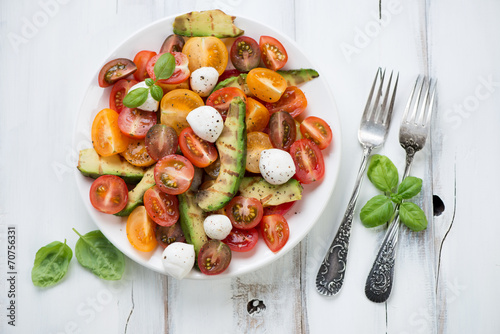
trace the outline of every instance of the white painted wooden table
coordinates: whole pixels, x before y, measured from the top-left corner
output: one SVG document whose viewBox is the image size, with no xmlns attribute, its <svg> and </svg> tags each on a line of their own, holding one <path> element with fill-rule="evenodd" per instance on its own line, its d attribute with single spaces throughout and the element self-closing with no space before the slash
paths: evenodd
<svg viewBox="0 0 500 334">
<path fill-rule="evenodd" d="M 500 1 L 380 1 L 222 0 L 212 1 L 66 0 L 0 1 L 0 62 L 2 77 L 0 84 L 0 276 L 0 333 L 393 333 L 500 333 L 500 277 L 500 227 L 497 216 L 500 160 L 496 143 L 500 142 L 500 34 Z M 213 8 L 264 22 L 294 39 L 310 57 L 332 89 L 342 119 L 343 153 L 339 180 L 327 209 L 305 240 L 282 259 L 254 273 L 232 279 L 203 281 L 176 281 L 146 269 L 129 260 L 123 280 L 111 283 L 98 279 L 72 261 L 68 275 L 58 286 L 41 290 L 31 284 L 30 273 L 36 251 L 51 241 L 66 239 L 72 247 L 78 238 L 71 230 L 72 226 L 86 232 L 96 228 L 83 206 L 75 184 L 75 149 L 71 146 L 77 114 L 86 86 L 106 55 L 133 32 L 151 22 L 173 14 Z M 412 83 L 419 72 L 438 78 L 439 99 L 429 144 L 416 158 L 414 173 L 426 181 L 421 199 L 431 223 L 424 233 L 402 233 L 396 268 L 396 283 L 388 303 L 374 304 L 364 296 L 364 283 L 385 228 L 366 230 L 356 217 L 353 226 L 345 285 L 339 295 L 328 299 L 316 293 L 314 281 L 319 264 L 339 224 L 352 188 L 362 151 L 357 142 L 357 128 L 373 74 L 378 65 L 399 70 L 401 77 L 394 124 L 385 147 L 378 152 L 388 155 L 402 169 L 405 153 L 398 145 L 397 128 Z M 9 225 L 17 227 L 17 244 L 15 297 L 9 297 L 6 232 Z M 446 207 L 441 215 L 432 218 L 432 194 L 441 197 Z M 368 181 L 363 184 L 359 203 L 364 203 L 375 191 Z M 15 301 L 15 327 L 8 324 L 8 303 Z"/>
</svg>

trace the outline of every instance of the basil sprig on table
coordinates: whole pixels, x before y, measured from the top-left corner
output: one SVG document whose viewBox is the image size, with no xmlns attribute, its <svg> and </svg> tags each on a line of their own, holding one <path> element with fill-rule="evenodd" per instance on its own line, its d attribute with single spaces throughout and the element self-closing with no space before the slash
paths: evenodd
<svg viewBox="0 0 500 334">
<path fill-rule="evenodd" d="M 156 79 L 147 78 L 145 81 L 147 88 L 141 87 L 142 88 L 137 88 L 129 92 L 124 98 L 123 103 L 127 108 L 136 108 L 142 105 L 147 99 L 149 92 L 155 100 L 160 101 L 163 96 L 163 91 L 161 87 L 155 84 L 157 81 L 167 79 L 171 77 L 175 69 L 175 57 L 170 53 L 166 53 L 160 56 L 154 66 L 154 72 Z"/>
<path fill-rule="evenodd" d="M 33 268 L 31 274 L 33 285 L 41 287 L 49 287 L 59 282 L 64 277 L 68 270 L 69 264 L 73 255 L 71 248 L 67 245 L 65 239 L 64 243 L 59 241 L 55 241 L 39 249 L 36 254 Z"/>
<path fill-rule="evenodd" d="M 414 231 L 420 231 L 425 229 L 428 223 L 425 214 L 421 208 L 414 203 L 403 201 L 415 197 L 421 190 L 423 181 L 419 178 L 411 176 L 406 177 L 398 187 L 399 177 L 398 171 L 390 159 L 385 156 L 379 155 L 374 155 L 371 159 L 367 174 L 369 179 L 374 185 L 378 189 L 384 192 L 384 194 L 375 196 L 367 202 L 360 212 L 360 219 L 365 227 L 373 227 L 381 225 L 389 221 L 392 217 L 394 213 L 394 204 L 399 204 L 399 216 L 401 221 L 409 228 Z"/>
<path fill-rule="evenodd" d="M 125 262 L 123 254 L 104 236 L 100 230 L 92 231 L 84 235 L 73 229 L 80 237 L 75 246 L 75 255 L 79 263 L 84 267 L 89 269 L 97 276 L 106 280 L 118 280 L 122 277 L 125 267 Z"/>
<path fill-rule="evenodd" d="M 122 277 L 125 267 L 125 260 L 123 254 L 98 230 L 89 232 L 83 236 L 74 229 L 73 229 L 80 237 L 75 246 L 75 255 L 79 263 L 84 267 L 89 269 L 97 276 L 103 279 L 110 280 L 118 280 Z M 33 284 L 40 287 L 46 287 L 51 286 L 59 282 L 66 274 L 73 255 L 71 248 L 67 245 L 65 239 L 64 243 L 55 241 L 39 249 L 36 254 L 31 276 Z"/>
</svg>

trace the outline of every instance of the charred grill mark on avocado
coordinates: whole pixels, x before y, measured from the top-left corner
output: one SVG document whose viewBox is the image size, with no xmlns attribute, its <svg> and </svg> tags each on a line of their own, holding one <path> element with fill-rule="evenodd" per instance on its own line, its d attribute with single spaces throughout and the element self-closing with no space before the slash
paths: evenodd
<svg viewBox="0 0 500 334">
<path fill-rule="evenodd" d="M 216 142 L 221 164 L 219 174 L 213 185 L 206 189 L 200 190 L 197 195 L 198 204 L 204 211 L 215 211 L 225 206 L 234 196 L 238 190 L 240 182 L 244 175 L 246 162 L 246 127 L 245 123 L 246 111 L 246 104 L 241 98 L 235 98 L 231 104 L 226 119 L 222 133 Z"/>
<path fill-rule="evenodd" d="M 274 185 L 270 184 L 261 177 L 244 177 L 241 182 L 239 189 L 241 195 L 247 197 L 253 197 L 259 199 L 263 206 L 268 206 L 277 205 L 288 202 L 299 200 L 301 199 L 303 189 L 298 180 L 292 179 L 281 185 Z"/>
</svg>

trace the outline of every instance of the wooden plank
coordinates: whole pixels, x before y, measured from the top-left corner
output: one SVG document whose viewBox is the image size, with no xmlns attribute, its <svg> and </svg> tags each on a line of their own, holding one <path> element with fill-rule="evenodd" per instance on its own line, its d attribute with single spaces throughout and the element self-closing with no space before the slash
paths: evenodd
<svg viewBox="0 0 500 334">
<path fill-rule="evenodd" d="M 490 217 L 494 217 L 494 199 L 488 195 L 482 196 L 470 190 L 479 184 L 486 184 L 492 189 L 498 186 L 498 179 L 490 176 L 496 174 L 496 165 L 492 164 L 491 151 L 498 140 L 498 131 L 494 128 L 500 123 L 497 108 L 499 101 L 498 87 L 499 69 L 491 60 L 473 61 L 488 53 L 494 59 L 500 55 L 498 45 L 489 42 L 498 38 L 498 29 L 492 29 L 495 13 L 500 9 L 497 2 L 484 2 L 462 6 L 460 11 L 448 19 L 448 24 L 444 26 L 438 23 L 448 15 L 452 1 L 443 1 L 432 5 L 433 21 L 433 62 L 436 75 L 440 79 L 439 120 L 434 130 L 436 148 L 440 153 L 434 161 L 435 192 L 444 201 L 445 211 L 435 219 L 436 235 L 437 296 L 438 306 L 438 333 L 474 332 L 491 333 L 497 332 L 500 327 L 500 321 L 491 311 L 498 308 L 498 287 L 494 284 L 500 277 L 498 266 L 498 250 L 492 246 L 497 244 L 498 226 Z M 467 66 L 449 66 L 450 59 Z M 484 23 L 470 30 L 471 23 L 480 21 Z M 472 308 L 472 303 L 479 306 Z"/>
</svg>

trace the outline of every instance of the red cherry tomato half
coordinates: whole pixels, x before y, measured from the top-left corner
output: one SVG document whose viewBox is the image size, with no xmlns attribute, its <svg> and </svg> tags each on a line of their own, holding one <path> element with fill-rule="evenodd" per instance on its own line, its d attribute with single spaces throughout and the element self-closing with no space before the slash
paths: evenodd
<svg viewBox="0 0 500 334">
<path fill-rule="evenodd" d="M 103 175 L 96 179 L 92 184 L 90 190 L 90 201 L 94 208 L 103 213 L 114 214 L 124 209 L 127 204 L 128 198 L 128 191 L 127 186 L 124 180 L 117 176 L 111 175 Z"/>
<path fill-rule="evenodd" d="M 111 91 L 109 100 L 110 108 L 114 110 L 119 113 L 125 109 L 131 109 L 123 106 L 123 100 L 130 88 L 139 83 L 135 80 L 130 80 L 122 79 L 115 83 Z"/>
<path fill-rule="evenodd" d="M 289 113 L 282 111 L 271 114 L 269 125 L 269 137 L 272 144 L 275 148 L 277 148 L 288 151 L 293 143 L 295 142 L 297 133 L 295 121 Z"/>
<path fill-rule="evenodd" d="M 118 118 L 118 126 L 121 132 L 128 137 L 137 139 L 141 139 L 145 138 L 147 133 L 149 129 L 157 123 L 157 116 L 155 112 L 139 110 L 140 109 L 131 109 L 127 108 L 123 109 Z"/>
<path fill-rule="evenodd" d="M 112 85 L 121 79 L 125 78 L 129 75 L 134 73 L 137 69 L 136 65 L 130 60 L 125 58 L 119 58 L 111 61 L 107 63 L 102 67 L 98 76 L 98 82 L 100 87 L 107 87 Z"/>
<path fill-rule="evenodd" d="M 204 140 L 197 136 L 194 132 L 190 126 L 182 130 L 179 136 L 179 145 L 182 152 L 184 156 L 190 160 L 194 165 L 200 168 L 206 167 L 210 165 L 217 159 L 218 155 L 217 150 L 214 144 Z"/>
<path fill-rule="evenodd" d="M 261 52 L 259 46 L 255 40 L 249 37 L 245 36 L 239 36 L 233 43 L 231 47 L 230 54 L 230 58 L 232 63 L 236 69 L 242 72 L 247 72 L 254 68 L 258 67 L 260 62 Z"/>
<path fill-rule="evenodd" d="M 303 120 L 300 126 L 300 130 L 303 137 L 310 139 L 322 150 L 329 146 L 332 140 L 332 131 L 330 127 L 323 119 L 314 116 L 310 116 Z"/>
<path fill-rule="evenodd" d="M 146 135 L 145 142 L 146 149 L 151 158 L 158 162 L 162 157 L 173 154 L 177 151 L 178 143 L 178 137 L 175 131 L 172 127 L 161 124 L 156 124 L 149 129 Z"/>
<path fill-rule="evenodd" d="M 284 203 L 274 206 L 264 207 L 264 216 L 276 214 L 285 215 L 292 208 L 296 201 L 291 201 L 293 202 L 288 202 Z"/>
<path fill-rule="evenodd" d="M 306 109 L 307 105 L 307 100 L 303 92 L 298 88 L 294 86 L 291 86 L 286 88 L 286 89 L 278 101 L 274 103 L 266 103 L 266 107 L 271 114 L 280 111 L 285 111 L 291 114 L 292 117 L 295 117 L 299 115 Z"/>
<path fill-rule="evenodd" d="M 144 194 L 143 201 L 144 199 L 144 205 L 149 216 L 153 221 L 159 225 L 164 226 L 170 226 L 176 223 L 179 218 L 178 200 L 176 196 L 167 194 L 167 193 L 161 191 L 158 186 L 155 185 L 147 190 Z"/>
<path fill-rule="evenodd" d="M 170 34 L 165 40 L 160 50 L 160 53 L 173 52 L 182 52 L 182 49 L 185 43 L 185 42 L 182 36 L 174 34 Z"/>
<path fill-rule="evenodd" d="M 207 106 L 211 106 L 218 110 L 221 114 L 224 120 L 225 120 L 231 102 L 234 98 L 239 97 L 243 99 L 246 104 L 246 96 L 242 90 L 238 88 L 234 87 L 224 87 L 226 88 L 219 89 L 214 92 L 207 98 L 206 103 Z"/>
<path fill-rule="evenodd" d="M 209 240 L 202 246 L 199 252 L 197 262 L 201 272 L 207 275 L 214 275 L 219 274 L 226 270 L 230 263 L 232 255 L 229 246 L 218 240 Z"/>
<path fill-rule="evenodd" d="M 188 67 L 189 62 L 188 57 L 184 54 L 180 52 L 170 52 L 175 58 L 175 68 L 173 73 L 168 79 L 158 80 L 158 83 L 163 84 L 178 84 L 187 80 L 190 75 L 190 71 Z M 156 80 L 154 72 L 154 67 L 157 61 L 165 53 L 161 53 L 151 58 L 147 65 L 147 72 L 152 79 Z"/>
<path fill-rule="evenodd" d="M 161 247 L 165 248 L 174 242 L 186 242 L 186 240 L 179 222 L 169 226 L 162 226 L 158 225 L 155 232 L 156 238 Z"/>
<path fill-rule="evenodd" d="M 137 67 L 137 71 L 135 72 L 134 73 L 134 78 L 138 81 L 143 81 L 150 76 L 148 75 L 147 70 L 147 65 L 150 59 L 154 57 L 156 53 L 157 52 L 144 50 L 139 52 L 135 55 L 134 60 L 133 60 Z"/>
<path fill-rule="evenodd" d="M 285 49 L 281 43 L 276 39 L 272 37 L 268 36 L 261 36 L 259 41 L 259 45 L 261 52 L 261 57 L 264 64 L 267 68 L 275 71 L 283 67 L 286 63 L 288 59 L 287 53 Z"/>
<path fill-rule="evenodd" d="M 168 194 L 177 195 L 182 193 L 189 189 L 194 176 L 194 168 L 191 162 L 186 157 L 179 155 L 173 154 L 164 157 L 157 162 L 154 171 L 154 176 L 156 184 L 160 189 L 162 191 Z"/>
<path fill-rule="evenodd" d="M 321 151 L 315 143 L 312 140 L 303 138 L 297 141 L 290 147 L 290 154 L 294 161 L 296 168 L 296 172 L 295 176 L 300 183 L 307 184 L 320 180 L 324 177 L 325 167 L 323 156 Z"/>
<path fill-rule="evenodd" d="M 229 246 L 232 251 L 241 252 L 245 252 L 249 251 L 254 248 L 258 240 L 258 232 L 256 228 L 246 229 L 247 230 L 241 229 L 233 228 L 229 235 L 222 241 Z"/>
<path fill-rule="evenodd" d="M 262 236 L 266 244 L 272 252 L 276 252 L 283 248 L 288 240 L 289 236 L 289 228 L 288 224 L 286 220 L 282 215 L 278 214 L 264 216 L 260 225 L 259 225 Z"/>
<path fill-rule="evenodd" d="M 263 214 L 263 208 L 261 203 L 258 199 L 254 198 L 249 198 L 241 196 L 236 196 L 227 204 L 225 208 L 225 212 L 234 227 L 242 229 L 249 229 L 254 227 L 258 225 L 262 218 Z"/>
</svg>

